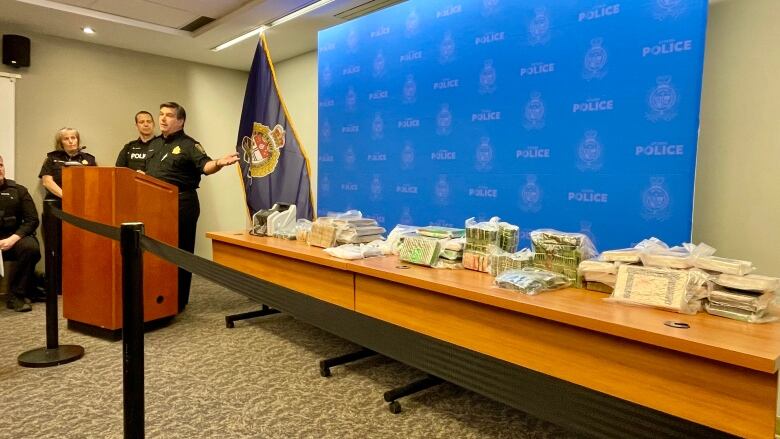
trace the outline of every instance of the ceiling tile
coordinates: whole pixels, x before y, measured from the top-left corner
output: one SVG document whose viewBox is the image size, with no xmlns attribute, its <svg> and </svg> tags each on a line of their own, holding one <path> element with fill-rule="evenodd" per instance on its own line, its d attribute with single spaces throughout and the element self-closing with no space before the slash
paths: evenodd
<svg viewBox="0 0 780 439">
<path fill-rule="evenodd" d="M 169 27 L 176 28 L 182 27 L 199 17 L 191 12 L 186 11 L 159 4 L 149 2 L 145 0 L 124 0 L 120 2 L 111 0 L 97 0 L 91 7 L 91 9 L 137 20 Z"/>
</svg>

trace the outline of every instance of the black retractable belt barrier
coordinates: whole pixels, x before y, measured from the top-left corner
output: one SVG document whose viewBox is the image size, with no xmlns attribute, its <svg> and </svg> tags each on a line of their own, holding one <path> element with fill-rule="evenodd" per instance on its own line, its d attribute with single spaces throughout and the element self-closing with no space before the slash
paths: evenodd
<svg viewBox="0 0 780 439">
<path fill-rule="evenodd" d="M 47 279 L 46 312 L 46 347 L 30 350 L 19 355 L 18 362 L 21 366 L 38 368 L 54 366 L 71 362 L 80 359 L 84 354 L 83 347 L 76 345 L 59 345 L 58 334 L 58 293 L 61 288 L 61 248 L 60 231 L 61 221 L 55 214 L 59 200 L 44 200 L 43 227 L 46 240 L 45 267 Z"/>
<path fill-rule="evenodd" d="M 654 439 L 658 437 L 695 438 L 733 437 L 723 432 L 616 398 L 415 332 L 305 295 L 200 257 L 143 235 L 140 229 L 127 232 L 132 243 L 125 259 L 134 259 L 136 265 L 128 270 L 138 270 L 138 275 L 127 275 L 123 259 L 123 284 L 132 280 L 131 288 L 140 292 L 142 283 L 139 243 L 141 251 L 148 251 L 156 256 L 245 296 L 289 314 L 303 321 L 432 375 L 427 379 L 385 395 L 389 399 L 408 394 L 400 390 L 418 390 L 440 379 L 461 386 L 581 433 L 598 437 L 632 437 Z M 125 438 L 143 438 L 143 382 L 136 384 L 131 402 L 136 404 L 133 414 L 125 404 Z M 76 226 L 118 241 L 120 229 L 73 216 L 52 206 L 52 214 Z M 142 346 L 135 357 L 136 379 L 143 379 Z M 123 305 L 125 322 L 130 322 L 126 308 L 133 301 L 128 298 Z M 136 300 L 141 299 L 141 294 L 128 293 Z M 137 305 L 135 312 L 142 316 L 141 305 Z M 141 421 L 130 422 L 132 415 Z M 128 347 L 125 356 L 132 351 Z M 137 336 L 143 337 L 142 330 Z"/>
<path fill-rule="evenodd" d="M 120 240 L 120 246 L 122 258 L 122 279 L 123 325 L 122 333 L 123 347 L 123 388 L 124 410 L 124 437 L 128 439 L 144 438 L 144 329 L 143 306 L 143 258 L 140 240 L 145 226 L 141 223 L 125 223 L 121 225 Z"/>
</svg>

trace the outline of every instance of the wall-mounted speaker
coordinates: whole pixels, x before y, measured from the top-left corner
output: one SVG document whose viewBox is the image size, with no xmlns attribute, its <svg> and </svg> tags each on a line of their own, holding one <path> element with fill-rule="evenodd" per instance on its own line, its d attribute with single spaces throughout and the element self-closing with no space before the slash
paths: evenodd
<svg viewBox="0 0 780 439">
<path fill-rule="evenodd" d="M 2 63 L 17 68 L 30 66 L 30 39 L 19 35 L 7 34 L 2 36 Z"/>
</svg>

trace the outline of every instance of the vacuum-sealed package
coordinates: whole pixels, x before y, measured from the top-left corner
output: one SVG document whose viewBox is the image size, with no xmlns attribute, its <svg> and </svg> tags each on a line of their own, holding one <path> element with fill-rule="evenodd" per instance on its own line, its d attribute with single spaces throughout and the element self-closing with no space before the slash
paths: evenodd
<svg viewBox="0 0 780 439">
<path fill-rule="evenodd" d="M 753 266 L 752 262 L 748 261 L 711 256 L 696 258 L 693 262 L 694 267 L 702 269 L 716 272 L 742 276 L 751 273 L 756 269 Z"/>
<path fill-rule="evenodd" d="M 564 288 L 570 285 L 570 281 L 562 274 L 536 268 L 532 267 L 526 267 L 528 268 L 507 270 L 496 277 L 495 284 L 500 287 L 518 291 L 527 295 L 535 295 L 547 291 Z"/>
<path fill-rule="evenodd" d="M 636 305 L 650 306 L 687 314 L 694 314 L 701 309 L 701 299 L 707 296 L 706 282 L 708 277 L 702 270 L 678 270 L 666 268 L 658 268 L 627 265 L 622 265 L 618 268 L 615 288 L 610 298 L 606 300 L 627 304 Z"/>
<path fill-rule="evenodd" d="M 404 238 L 400 249 L 399 258 L 403 261 L 421 265 L 434 266 L 438 260 L 441 249 L 439 240 L 432 238 L 421 236 L 408 236 Z"/>
<path fill-rule="evenodd" d="M 578 274 L 578 267 L 581 261 L 594 258 L 598 253 L 587 235 L 580 233 L 570 233 L 549 229 L 540 229 L 531 232 L 531 243 L 535 254 L 534 263 L 536 267 L 565 275 L 575 287 L 582 287 L 582 279 Z"/>
<path fill-rule="evenodd" d="M 734 289 L 761 292 L 777 291 L 780 286 L 780 279 L 773 277 L 753 274 L 749 274 L 744 276 L 734 275 L 724 273 L 712 278 L 713 282 L 718 285 Z"/>
</svg>

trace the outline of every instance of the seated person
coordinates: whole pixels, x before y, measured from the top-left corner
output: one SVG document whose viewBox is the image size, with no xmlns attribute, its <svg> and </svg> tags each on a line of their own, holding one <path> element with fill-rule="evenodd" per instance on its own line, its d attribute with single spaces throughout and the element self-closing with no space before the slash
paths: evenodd
<svg viewBox="0 0 780 439">
<path fill-rule="evenodd" d="M 7 301 L 8 308 L 18 312 L 26 312 L 32 310 L 29 297 L 35 293 L 34 287 L 35 267 L 41 256 L 39 244 L 35 236 L 35 231 L 39 224 L 37 209 L 27 189 L 14 181 L 6 179 L 3 160 L 0 155 L 0 249 L 3 259 L 17 261 L 17 267 L 9 281 L 9 295 Z"/>
</svg>

